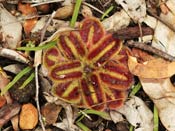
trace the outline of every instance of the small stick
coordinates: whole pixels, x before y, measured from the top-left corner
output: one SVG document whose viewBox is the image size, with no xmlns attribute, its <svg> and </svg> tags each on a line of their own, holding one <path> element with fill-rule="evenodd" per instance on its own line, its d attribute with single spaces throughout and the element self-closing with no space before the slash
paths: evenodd
<svg viewBox="0 0 175 131">
<path fill-rule="evenodd" d="M 142 27 L 141 30 L 142 34 L 141 35 L 140 30 L 138 26 L 134 26 L 136 27 L 129 27 L 119 30 L 113 34 L 113 37 L 116 38 L 124 40 L 127 40 L 137 38 L 141 36 L 152 35 L 154 34 L 154 30 L 152 28 L 148 27 Z"/>
<path fill-rule="evenodd" d="M 42 130 L 45 131 L 46 131 L 42 118 L 40 110 L 39 97 L 39 87 L 38 72 L 38 67 L 40 63 L 39 61 L 37 64 L 35 62 L 35 78 L 36 92 L 35 99 L 36 103 L 39 116 L 39 120 L 41 124 Z M 44 38 L 45 34 L 45 33 L 47 29 L 47 28 L 49 25 L 55 14 L 55 12 L 53 12 L 51 16 L 43 28 L 41 32 L 41 37 L 40 42 L 41 44 Z M 39 57 L 37 56 L 41 57 L 42 53 L 42 51 L 39 51 L 35 52 L 35 54 L 36 56 L 34 57 Z M 38 58 L 34 58 L 36 59 Z"/>
<path fill-rule="evenodd" d="M 167 53 L 156 48 L 149 45 L 145 44 L 141 42 L 128 41 L 127 43 L 126 41 L 126 45 L 132 47 L 138 48 L 148 52 L 151 53 L 152 53 L 167 60 L 171 61 L 175 61 L 175 57 Z"/>
</svg>

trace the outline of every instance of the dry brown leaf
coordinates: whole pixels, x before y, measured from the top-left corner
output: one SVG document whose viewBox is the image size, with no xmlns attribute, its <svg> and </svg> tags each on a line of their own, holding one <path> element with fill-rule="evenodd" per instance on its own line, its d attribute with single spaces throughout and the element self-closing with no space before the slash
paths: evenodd
<svg viewBox="0 0 175 131">
<path fill-rule="evenodd" d="M 167 78 L 173 75 L 174 73 L 175 75 L 175 62 L 169 62 L 162 59 L 156 59 L 144 62 L 142 65 L 142 63 L 138 63 L 136 58 L 131 56 L 129 56 L 128 64 L 130 72 L 133 74 L 142 78 L 156 78 L 158 79 L 163 78 Z"/>
<path fill-rule="evenodd" d="M 50 125 L 55 123 L 58 117 L 59 112 L 61 111 L 62 107 L 53 103 L 49 103 L 45 105 L 44 105 L 41 110 L 41 112 L 43 116 L 45 119 L 46 124 Z"/>
<path fill-rule="evenodd" d="M 35 106 L 30 103 L 26 104 L 25 103 L 22 107 L 20 115 L 19 125 L 21 129 L 32 129 L 37 125 L 38 121 L 38 112 Z"/>
<path fill-rule="evenodd" d="M 35 7 L 31 7 L 31 5 L 29 4 L 25 4 L 19 3 L 18 6 L 18 10 L 21 11 L 24 16 L 30 16 L 28 17 L 33 16 L 37 15 L 37 9 Z M 31 31 L 34 27 L 37 22 L 37 18 L 33 18 L 31 19 L 25 20 L 24 24 L 23 25 L 24 30 L 27 36 L 29 35 Z"/>
</svg>

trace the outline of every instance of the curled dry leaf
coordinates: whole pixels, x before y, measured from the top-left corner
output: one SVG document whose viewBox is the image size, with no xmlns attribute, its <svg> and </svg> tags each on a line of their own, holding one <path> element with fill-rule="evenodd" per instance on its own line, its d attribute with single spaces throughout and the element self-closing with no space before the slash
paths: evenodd
<svg viewBox="0 0 175 131">
<path fill-rule="evenodd" d="M 130 22 L 130 18 L 127 13 L 123 10 L 119 11 L 121 12 L 116 12 L 115 14 L 110 17 L 105 19 L 102 23 L 104 27 L 107 31 L 115 32 L 116 31 L 124 28 L 128 26 Z"/>
<path fill-rule="evenodd" d="M 20 128 L 24 130 L 27 129 L 32 129 L 37 125 L 38 121 L 38 112 L 35 106 L 30 103 L 22 105 L 22 108 L 20 114 L 20 119 L 19 124 Z"/>
<path fill-rule="evenodd" d="M 166 78 L 170 77 L 175 74 L 175 62 L 169 62 L 162 59 L 155 59 L 148 61 L 147 61 L 143 63 L 138 63 L 136 58 L 131 56 L 129 56 L 128 64 L 130 72 L 133 74 L 142 78 L 154 78 L 152 79 L 156 78 L 158 79 L 162 78 Z"/>
<path fill-rule="evenodd" d="M 136 22 L 142 22 L 144 18 L 146 15 L 146 5 L 145 0 L 114 0 L 119 4 L 120 4 L 127 13 L 134 21 L 134 22 L 138 23 Z"/>
<path fill-rule="evenodd" d="M 0 6 L 0 24 L 1 28 L 0 29 L 0 33 L 2 36 L 2 40 L 5 44 L 4 46 L 12 49 L 16 49 L 17 46 L 20 46 L 18 45 L 20 40 L 21 40 L 22 32 L 22 27 L 20 23 L 20 22 L 17 21 L 16 17 L 15 17 L 8 12 L 2 5 L 1 3 Z"/>
<path fill-rule="evenodd" d="M 135 96 L 132 96 L 129 100 L 125 102 L 124 106 L 119 109 L 115 111 L 110 111 L 111 117 L 111 119 L 115 122 L 123 121 L 125 119 L 121 116 L 124 115 L 129 122 L 135 127 L 135 131 L 153 131 L 153 114 L 151 110 L 146 106 L 142 99 L 139 98 Z"/>
<path fill-rule="evenodd" d="M 35 7 L 31 7 L 31 5 L 29 4 L 25 4 L 19 3 L 18 6 L 18 10 L 22 12 L 23 16 L 25 16 L 29 17 L 37 15 L 37 9 Z M 33 18 L 31 19 L 25 20 L 23 24 L 23 27 L 25 32 L 27 36 L 29 35 L 31 31 L 34 27 L 37 22 L 37 18 Z"/>
<path fill-rule="evenodd" d="M 59 8 L 56 10 L 56 14 L 55 14 L 54 18 L 60 19 L 64 19 L 67 18 L 73 14 L 74 8 L 74 4 L 70 4 L 72 5 L 66 5 L 63 7 Z"/>
<path fill-rule="evenodd" d="M 175 98 L 175 88 L 172 84 L 169 78 L 163 79 L 150 79 L 140 78 L 140 80 L 142 84 L 144 90 L 149 96 L 152 99 L 156 106 L 158 110 L 160 119 L 162 123 L 165 127 L 166 129 L 170 131 L 174 131 L 175 129 L 175 102 L 174 104 Z"/>
</svg>

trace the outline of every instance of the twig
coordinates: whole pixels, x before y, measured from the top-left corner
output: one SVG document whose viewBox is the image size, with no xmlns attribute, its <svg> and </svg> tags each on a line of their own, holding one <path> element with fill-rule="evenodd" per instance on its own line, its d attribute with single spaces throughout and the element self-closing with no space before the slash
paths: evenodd
<svg viewBox="0 0 175 131">
<path fill-rule="evenodd" d="M 39 1 L 33 0 L 24 0 L 21 2 L 30 3 L 34 3 L 36 4 L 32 4 L 31 7 L 37 6 L 45 4 L 53 3 L 65 1 L 63 0 L 37 0 Z"/>
<path fill-rule="evenodd" d="M 41 62 L 37 62 L 37 65 L 35 62 L 35 77 L 36 91 L 35 99 L 36 103 L 39 116 L 39 120 L 41 124 L 42 130 L 44 131 L 46 130 L 43 122 L 40 110 L 39 97 L 39 87 L 38 72 L 38 66 L 39 66 Z M 48 27 L 56 12 L 53 12 L 51 16 L 43 28 L 41 32 L 41 37 L 40 42 L 41 44 L 44 38 L 45 34 L 45 33 L 47 29 L 47 27 Z M 41 58 L 42 52 L 41 50 L 36 52 L 35 53 L 35 59 L 39 59 L 37 58 L 39 54 L 40 59 Z"/>
<path fill-rule="evenodd" d="M 83 4 L 95 10 L 103 15 L 104 13 L 104 12 L 95 7 L 88 3 L 84 2 L 82 2 Z M 107 16 L 108 16 L 108 15 L 107 14 Z"/>
<path fill-rule="evenodd" d="M 161 18 L 152 12 L 153 11 L 147 10 L 150 14 L 151 15 L 161 22 L 174 32 L 175 32 L 175 29 L 172 27 L 173 26 L 167 23 Z"/>
<path fill-rule="evenodd" d="M 167 53 L 156 48 L 149 45 L 145 44 L 141 42 L 128 41 L 126 44 L 128 46 L 137 48 L 141 49 L 150 53 L 152 53 L 167 60 L 171 61 L 175 61 L 175 57 Z"/>
<path fill-rule="evenodd" d="M 113 34 L 113 37 L 116 38 L 124 40 L 127 40 L 137 38 L 141 36 L 140 34 L 139 27 L 137 26 L 133 27 L 129 27 L 119 30 Z M 140 28 L 142 29 L 141 33 L 142 31 L 142 36 L 149 35 L 153 35 L 154 34 L 154 30 L 152 28 L 148 27 L 144 27 Z"/>
</svg>

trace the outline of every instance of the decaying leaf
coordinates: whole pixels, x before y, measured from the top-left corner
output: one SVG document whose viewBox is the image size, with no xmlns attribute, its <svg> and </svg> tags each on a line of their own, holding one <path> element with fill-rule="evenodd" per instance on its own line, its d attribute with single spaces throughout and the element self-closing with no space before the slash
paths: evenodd
<svg viewBox="0 0 175 131">
<path fill-rule="evenodd" d="M 21 40 L 22 32 L 22 27 L 20 23 L 20 22 L 17 21 L 16 17 L 12 16 L 2 5 L 1 3 L 0 5 L 0 35 L 2 32 L 2 37 L 5 44 L 4 46 L 8 48 L 15 49 L 16 49 L 17 46 L 19 46 L 19 41 Z"/>
<path fill-rule="evenodd" d="M 115 109 L 121 106 L 126 97 L 127 91 L 133 81 L 133 77 L 130 73 L 126 64 L 127 62 L 127 52 L 129 52 L 129 49 L 122 47 L 122 43 L 119 39 L 114 39 L 109 33 L 107 35 L 98 19 L 91 17 L 87 18 L 81 22 L 79 31 L 70 31 L 62 32 L 58 37 L 58 42 L 57 46 L 47 49 L 44 54 L 43 58 L 43 62 L 44 66 L 48 69 L 49 73 L 49 78 L 54 82 L 53 89 L 53 93 L 61 99 L 70 103 L 72 103 L 80 107 L 91 108 L 98 110 L 103 110 L 107 108 Z"/>
<path fill-rule="evenodd" d="M 53 103 L 47 103 L 47 104 L 43 106 L 41 110 L 42 114 L 45 119 L 46 124 L 51 125 L 49 124 L 54 124 L 56 121 L 58 117 L 59 112 L 61 111 L 62 107 Z"/>
<path fill-rule="evenodd" d="M 27 129 L 32 129 L 37 125 L 38 121 L 38 112 L 34 105 L 33 105 L 30 103 L 22 105 L 22 108 L 20 114 L 20 119 L 19 124 L 20 128 L 24 130 Z"/>
<path fill-rule="evenodd" d="M 115 14 L 110 17 L 105 19 L 102 23 L 105 29 L 108 31 L 114 32 L 120 29 L 124 28 L 128 26 L 130 22 L 130 18 L 127 13 L 123 10 L 119 11 L 121 12 L 116 12 Z"/>
<path fill-rule="evenodd" d="M 28 16 L 29 17 L 33 16 L 37 14 L 37 9 L 35 7 L 31 7 L 31 5 L 29 4 L 23 4 L 19 2 L 18 5 L 18 10 L 22 12 L 23 16 Z M 29 35 L 31 31 L 34 27 L 37 22 L 37 18 L 33 18 L 31 19 L 25 20 L 23 24 L 23 27 L 25 32 L 27 36 Z"/>
<path fill-rule="evenodd" d="M 146 15 L 146 5 L 145 0 L 114 0 L 119 4 L 120 4 L 123 8 L 136 23 L 138 22 L 142 22 L 144 18 Z"/>
<path fill-rule="evenodd" d="M 138 63 L 136 58 L 131 56 L 129 56 L 128 64 L 130 72 L 133 74 L 142 78 L 154 78 L 152 79 L 157 78 L 158 79 L 162 78 L 166 78 L 170 77 L 175 74 L 175 62 L 169 62 L 162 59 L 155 59 L 148 61 L 147 61 L 143 63 Z"/>
<path fill-rule="evenodd" d="M 60 105 L 58 104 L 62 104 L 62 105 L 65 110 L 66 117 L 60 122 L 53 124 L 54 126 L 62 129 L 66 131 L 81 131 L 74 123 L 76 119 L 77 115 L 78 112 L 75 112 L 71 106 L 70 104 L 63 103 L 62 101 L 58 101 L 54 104 Z"/>
<path fill-rule="evenodd" d="M 144 90 L 149 96 L 152 99 L 156 106 L 158 110 L 160 119 L 163 124 L 167 130 L 172 131 L 174 131 L 175 129 L 175 103 L 172 101 L 175 101 L 175 88 L 172 84 L 169 78 L 165 79 L 150 79 L 140 78 L 140 80 L 142 84 Z"/>
<path fill-rule="evenodd" d="M 134 96 L 129 99 L 129 100 L 125 102 L 124 106 L 115 111 L 110 112 L 112 113 L 111 116 L 112 120 L 114 120 L 118 122 L 120 120 L 122 120 L 120 115 L 120 114 L 124 115 L 129 122 L 135 127 L 135 131 L 153 131 L 153 113 L 151 111 L 145 104 L 141 99 L 135 96 Z M 115 117 L 121 118 L 117 120 L 118 119 Z M 118 117 L 119 115 L 120 117 Z"/>
</svg>

